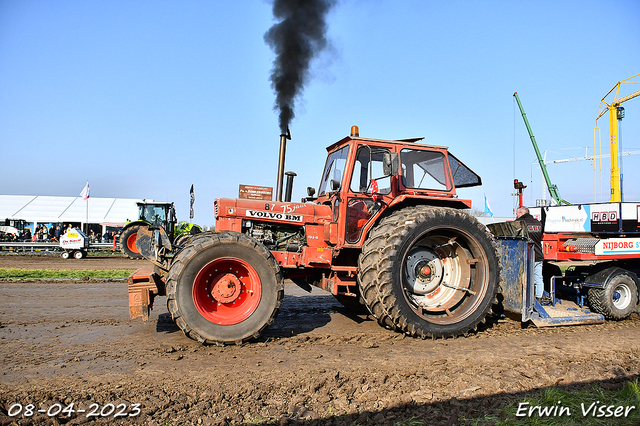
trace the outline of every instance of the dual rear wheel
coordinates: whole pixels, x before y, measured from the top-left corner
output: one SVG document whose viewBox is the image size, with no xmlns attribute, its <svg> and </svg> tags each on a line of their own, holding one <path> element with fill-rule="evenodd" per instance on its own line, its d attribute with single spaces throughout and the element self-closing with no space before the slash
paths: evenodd
<svg viewBox="0 0 640 426">
<path fill-rule="evenodd" d="M 470 215 L 455 209 L 440 207 L 417 206 L 400 210 L 385 218 L 371 231 L 360 255 L 358 280 L 360 291 L 369 309 L 381 325 L 417 337 L 447 337 L 465 334 L 475 329 L 491 311 L 499 285 L 500 269 L 498 254 L 491 235 L 486 228 Z"/>
</svg>

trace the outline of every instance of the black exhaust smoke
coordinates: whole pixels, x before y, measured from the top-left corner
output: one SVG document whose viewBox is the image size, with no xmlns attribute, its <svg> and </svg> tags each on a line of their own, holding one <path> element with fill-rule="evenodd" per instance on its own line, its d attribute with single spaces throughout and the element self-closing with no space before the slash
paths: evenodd
<svg viewBox="0 0 640 426">
<path fill-rule="evenodd" d="M 276 193 L 276 201 L 282 201 L 282 189 L 284 177 L 284 169 L 286 142 L 286 138 L 290 139 L 289 125 L 294 116 L 294 107 L 296 98 L 300 96 L 309 77 L 309 68 L 311 60 L 329 44 L 325 35 L 327 27 L 325 19 L 328 12 L 337 0 L 274 0 L 273 5 L 273 16 L 280 21 L 272 26 L 264 36 L 264 40 L 276 54 L 270 78 L 272 88 L 276 95 L 274 109 L 279 110 L 279 126 L 281 131 L 279 160 Z"/>
<path fill-rule="evenodd" d="M 327 13 L 337 0 L 274 0 L 273 5 L 273 16 L 280 21 L 272 26 L 264 36 L 264 40 L 276 54 L 271 73 L 271 86 L 276 95 L 276 99 L 274 109 L 279 110 L 279 126 L 282 134 L 287 134 L 289 125 L 294 116 L 294 107 L 296 98 L 300 96 L 309 76 L 309 67 L 311 60 L 329 44 L 325 34 L 327 29 L 326 18 Z"/>
</svg>

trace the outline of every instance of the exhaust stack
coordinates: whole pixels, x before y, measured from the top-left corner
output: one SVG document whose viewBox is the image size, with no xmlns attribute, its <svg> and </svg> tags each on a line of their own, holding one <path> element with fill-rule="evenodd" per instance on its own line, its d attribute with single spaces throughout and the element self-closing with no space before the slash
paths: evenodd
<svg viewBox="0 0 640 426">
<path fill-rule="evenodd" d="M 280 134 L 280 148 L 278 166 L 278 170 L 276 190 L 276 201 L 281 202 L 282 200 L 283 187 L 284 173 L 286 150 L 286 139 L 291 140 L 291 135 L 289 130 L 287 127 L 287 134 Z"/>
<path fill-rule="evenodd" d="M 285 192 L 284 199 L 285 202 L 289 202 L 291 201 L 294 177 L 298 175 L 293 171 L 289 171 L 285 173 L 287 177 L 286 182 Z"/>
</svg>

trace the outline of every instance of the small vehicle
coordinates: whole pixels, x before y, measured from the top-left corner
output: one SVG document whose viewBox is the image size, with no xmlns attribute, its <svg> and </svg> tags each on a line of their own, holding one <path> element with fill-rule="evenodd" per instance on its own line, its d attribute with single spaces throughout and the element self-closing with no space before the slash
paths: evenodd
<svg viewBox="0 0 640 426">
<path fill-rule="evenodd" d="M 76 228 L 72 228 L 61 236 L 59 244 L 62 251 L 61 256 L 64 260 L 73 257 L 76 259 L 81 259 L 87 257 L 87 250 L 89 246 L 89 239 L 84 233 L 84 232 Z"/>
</svg>

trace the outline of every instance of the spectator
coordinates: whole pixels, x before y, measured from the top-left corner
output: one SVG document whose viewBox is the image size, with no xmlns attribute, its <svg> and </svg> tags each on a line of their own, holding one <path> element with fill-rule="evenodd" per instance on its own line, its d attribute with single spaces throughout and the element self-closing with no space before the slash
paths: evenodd
<svg viewBox="0 0 640 426">
<path fill-rule="evenodd" d="M 542 234 L 542 224 L 529 213 L 529 209 L 524 206 L 520 206 L 516 211 L 517 220 L 524 222 L 527 227 L 529 241 L 533 243 L 534 251 L 534 279 L 535 297 L 540 300 L 543 298 L 544 288 L 542 272 L 544 259 L 541 242 Z"/>
</svg>

